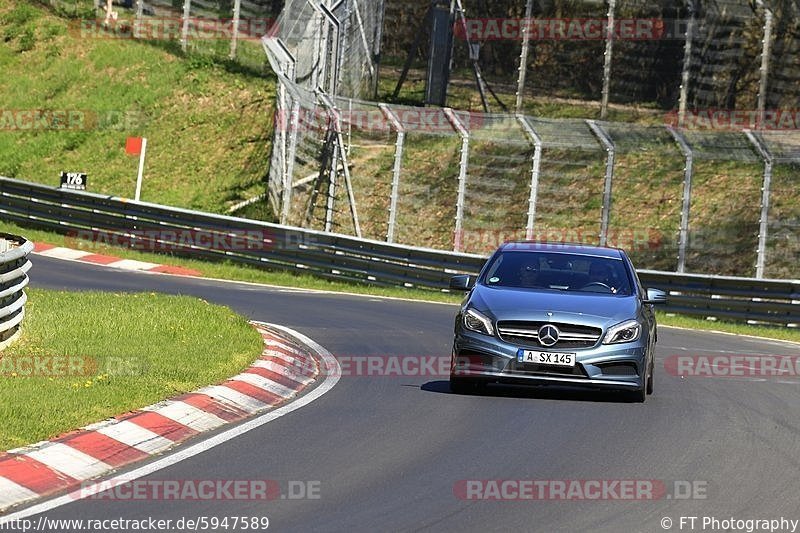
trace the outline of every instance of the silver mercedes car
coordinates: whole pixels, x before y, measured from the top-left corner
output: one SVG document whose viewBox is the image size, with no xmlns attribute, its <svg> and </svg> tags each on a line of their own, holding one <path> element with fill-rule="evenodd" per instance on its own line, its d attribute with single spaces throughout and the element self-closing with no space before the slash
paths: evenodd
<svg viewBox="0 0 800 533">
<path fill-rule="evenodd" d="M 630 260 L 623 250 L 613 248 L 533 242 L 510 242 L 502 245 L 488 260 L 478 276 L 456 276 L 451 279 L 450 289 L 468 291 L 456 318 L 450 380 L 451 390 L 460 393 L 469 393 L 491 382 L 539 385 L 575 386 L 626 391 L 629 397 L 642 403 L 653 390 L 654 351 L 657 335 L 653 304 L 666 302 L 664 291 L 643 288 Z"/>
</svg>

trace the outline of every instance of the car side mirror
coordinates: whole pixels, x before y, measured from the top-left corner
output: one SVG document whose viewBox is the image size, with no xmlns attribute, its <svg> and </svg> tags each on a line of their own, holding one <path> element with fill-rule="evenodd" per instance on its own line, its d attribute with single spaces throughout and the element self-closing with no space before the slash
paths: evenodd
<svg viewBox="0 0 800 533">
<path fill-rule="evenodd" d="M 451 277 L 449 284 L 449 288 L 453 290 L 465 291 L 469 291 L 474 287 L 475 283 L 475 277 L 471 275 L 459 275 Z"/>
<path fill-rule="evenodd" d="M 643 303 L 652 304 L 664 304 L 667 300 L 667 296 L 665 292 L 661 290 L 657 289 L 650 288 L 646 290 L 647 295 Z"/>
</svg>

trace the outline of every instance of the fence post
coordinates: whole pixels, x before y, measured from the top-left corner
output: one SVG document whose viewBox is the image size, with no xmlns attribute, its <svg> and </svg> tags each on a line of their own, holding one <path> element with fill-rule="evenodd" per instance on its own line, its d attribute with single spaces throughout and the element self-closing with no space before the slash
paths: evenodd
<svg viewBox="0 0 800 533">
<path fill-rule="evenodd" d="M 600 246 L 606 246 L 608 239 L 608 234 L 610 219 L 613 177 L 615 161 L 615 147 L 613 142 L 608 134 L 598 123 L 593 120 L 586 120 L 587 124 L 603 146 L 607 154 L 602 212 L 601 217 Z"/>
<path fill-rule="evenodd" d="M 771 153 L 761 138 L 757 137 L 751 130 L 744 130 L 745 135 L 753 145 L 764 161 L 764 172 L 762 190 L 761 210 L 759 226 L 759 232 L 757 253 L 756 278 L 760 279 L 764 277 L 767 238 L 768 234 L 768 219 L 770 199 L 771 182 L 773 166 L 774 161 Z"/>
<path fill-rule="evenodd" d="M 337 17 L 333 14 L 327 6 L 320 4 L 318 8 L 333 30 L 332 47 L 329 59 L 327 47 L 328 35 L 327 31 L 323 32 L 322 48 L 321 55 L 325 56 L 325 60 L 321 62 L 323 75 L 328 68 L 329 70 L 329 83 L 327 89 L 329 95 L 334 96 L 338 96 L 338 83 L 342 49 L 340 41 L 341 32 L 340 30 L 341 24 Z"/>
<path fill-rule="evenodd" d="M 758 0 L 758 4 L 763 8 L 765 16 L 764 35 L 762 43 L 762 49 L 760 71 L 759 91 L 757 104 L 758 122 L 760 128 L 763 125 L 767 94 L 767 87 L 769 72 L 769 65 L 771 49 L 771 45 L 773 21 L 773 15 L 770 9 L 760 0 Z"/>
<path fill-rule="evenodd" d="M 603 85 L 602 92 L 601 111 L 600 118 L 605 119 L 607 115 L 609 99 L 611 71 L 613 50 L 613 38 L 615 22 L 615 14 L 616 0 L 609 0 L 606 43 L 604 57 Z"/>
<path fill-rule="evenodd" d="M 392 180 L 387 237 L 387 242 L 392 243 L 395 238 L 397 211 L 397 206 L 399 195 L 400 176 L 402 167 L 402 160 L 404 147 L 405 129 L 398 118 L 386 104 L 382 103 L 378 106 L 397 132 L 397 136 Z"/>
<path fill-rule="evenodd" d="M 142 21 L 143 13 L 144 0 L 136 0 L 136 7 L 134 24 L 133 31 L 133 35 L 134 39 L 139 39 L 141 36 L 141 25 Z"/>
<path fill-rule="evenodd" d="M 230 59 L 232 60 L 236 59 L 238 42 L 239 33 L 240 11 L 241 4 L 241 0 L 234 0 L 234 7 L 232 25 L 232 35 L 231 42 Z"/>
<path fill-rule="evenodd" d="M 189 28 L 191 9 L 191 0 L 184 0 L 183 10 L 181 44 L 181 48 L 184 53 L 187 49 Z"/>
<path fill-rule="evenodd" d="M 687 25 L 686 35 L 684 47 L 684 56 L 681 80 L 678 117 L 678 126 L 683 127 L 685 120 L 688 96 L 688 89 L 690 78 L 690 69 L 693 50 L 692 49 L 692 43 L 694 31 L 696 13 L 695 8 L 695 0 L 688 0 L 687 4 L 689 13 L 689 19 Z"/>
<path fill-rule="evenodd" d="M 458 182 L 458 191 L 456 209 L 454 244 L 454 251 L 459 252 L 462 250 L 463 235 L 463 223 L 469 153 L 470 136 L 468 131 L 451 108 L 445 108 L 444 112 L 454 130 L 458 133 L 462 140 L 460 164 Z"/>
<path fill-rule="evenodd" d="M 523 39 L 518 78 L 518 85 L 516 97 L 516 113 L 520 113 L 522 108 L 527 71 L 527 66 L 530 44 L 530 36 L 529 32 L 532 15 L 533 0 L 527 0 L 526 5 L 525 20 L 523 24 Z"/>
<path fill-rule="evenodd" d="M 693 171 L 693 150 L 683 135 L 673 127 L 667 125 L 667 129 L 679 146 L 681 151 L 685 157 L 685 162 L 681 219 L 679 230 L 679 246 L 677 272 L 684 273 L 686 265 L 686 254 L 688 246 L 688 231 L 691 202 Z"/>
<path fill-rule="evenodd" d="M 375 75 L 373 81 L 374 100 L 378 100 L 379 86 L 381 63 L 383 29 L 385 21 L 386 0 L 381 0 L 380 8 L 374 36 L 372 58 L 375 63 Z"/>
<path fill-rule="evenodd" d="M 525 132 L 534 145 L 534 154 L 532 159 L 530 193 L 526 229 L 526 240 L 532 240 L 534 235 L 534 230 L 536 211 L 536 206 L 538 195 L 538 187 L 540 175 L 540 169 L 542 149 L 542 140 L 526 117 L 522 115 L 518 114 L 517 119 L 523 128 Z"/>
</svg>

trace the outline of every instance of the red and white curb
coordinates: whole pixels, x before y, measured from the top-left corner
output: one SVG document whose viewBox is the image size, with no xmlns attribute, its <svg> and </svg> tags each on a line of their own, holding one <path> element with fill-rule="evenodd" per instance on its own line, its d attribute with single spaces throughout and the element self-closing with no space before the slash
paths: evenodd
<svg viewBox="0 0 800 533">
<path fill-rule="evenodd" d="M 201 276 L 202 274 L 198 271 L 181 267 L 133 260 L 63 247 L 40 243 L 35 243 L 34 253 L 41 256 L 87 263 L 132 271 L 140 271 L 189 276 Z"/>
<path fill-rule="evenodd" d="M 312 347 L 307 347 L 263 323 L 252 323 L 263 337 L 265 347 L 261 357 L 242 373 L 222 383 L 176 397 L 125 415 L 94 424 L 54 439 L 0 454 L 0 512 L 38 498 L 81 486 L 82 482 L 108 473 L 129 464 L 158 454 L 193 436 L 285 405 L 316 380 L 320 372 L 319 364 L 312 352 Z"/>
</svg>

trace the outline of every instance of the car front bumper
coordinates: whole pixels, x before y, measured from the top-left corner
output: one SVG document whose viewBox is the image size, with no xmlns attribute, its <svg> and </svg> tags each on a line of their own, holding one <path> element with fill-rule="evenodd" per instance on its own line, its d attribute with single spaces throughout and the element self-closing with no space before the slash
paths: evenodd
<svg viewBox="0 0 800 533">
<path fill-rule="evenodd" d="M 647 361 L 647 340 L 642 336 L 639 340 L 629 343 L 609 345 L 599 344 L 590 348 L 542 349 L 538 350 L 576 353 L 576 366 L 572 368 L 517 363 L 518 348 L 537 349 L 508 343 L 496 337 L 462 330 L 455 335 L 451 365 L 451 378 L 466 378 L 492 382 L 538 385 L 574 386 L 601 389 L 633 390 L 643 388 Z"/>
</svg>

